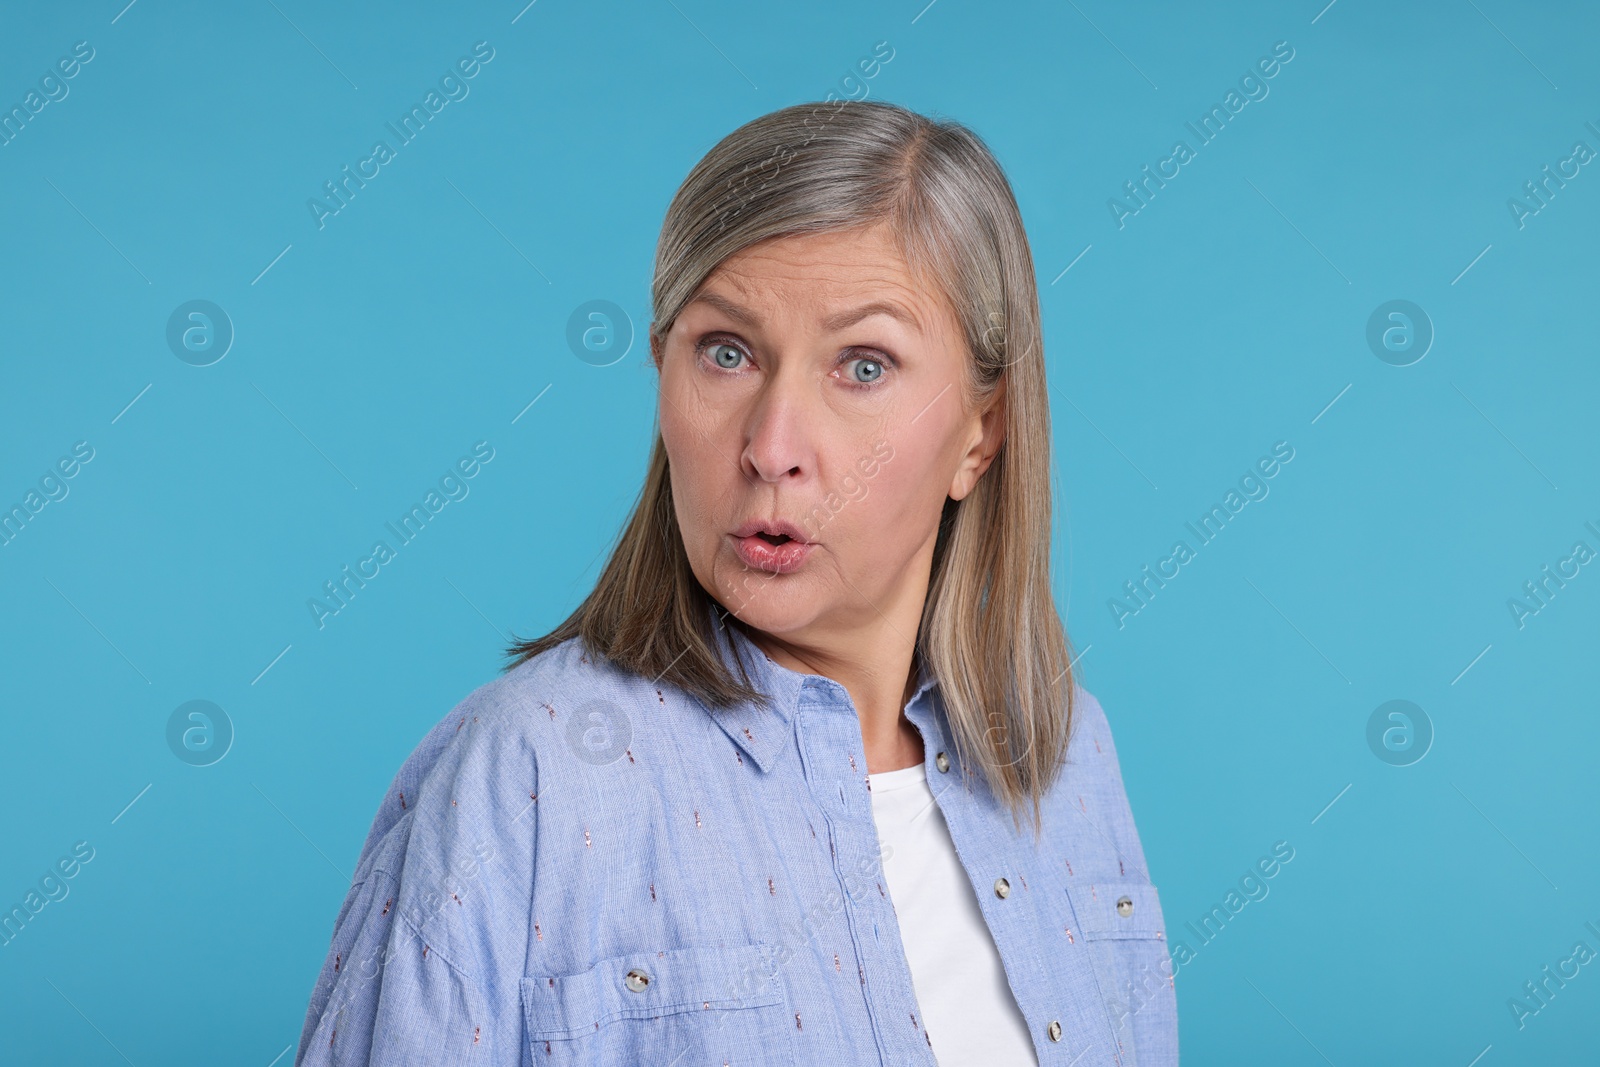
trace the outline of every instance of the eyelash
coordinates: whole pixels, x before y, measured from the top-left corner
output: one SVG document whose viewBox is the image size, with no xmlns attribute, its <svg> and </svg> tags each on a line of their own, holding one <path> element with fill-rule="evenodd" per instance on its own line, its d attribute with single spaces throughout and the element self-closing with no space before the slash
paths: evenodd
<svg viewBox="0 0 1600 1067">
<path fill-rule="evenodd" d="M 725 344 L 738 350 L 748 359 L 752 358 L 741 344 L 725 335 L 712 334 L 700 339 L 696 344 L 694 350 L 697 360 L 701 360 L 707 349 L 719 344 Z M 886 353 L 878 353 L 872 356 L 852 355 L 842 363 L 846 365 L 859 359 L 880 364 L 886 371 L 897 368 L 897 362 Z M 879 387 L 885 378 L 881 375 L 878 380 L 870 383 L 844 380 L 845 387 L 861 391 L 868 391 Z M 869 352 L 876 352 L 876 350 L 853 348 L 847 351 L 852 353 Z M 725 371 L 725 368 L 716 367 L 715 369 Z"/>
</svg>

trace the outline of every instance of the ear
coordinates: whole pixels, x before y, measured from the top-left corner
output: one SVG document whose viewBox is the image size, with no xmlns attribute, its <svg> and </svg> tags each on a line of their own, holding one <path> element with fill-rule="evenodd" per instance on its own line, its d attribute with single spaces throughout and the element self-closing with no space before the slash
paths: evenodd
<svg viewBox="0 0 1600 1067">
<path fill-rule="evenodd" d="M 1004 440 L 1004 419 L 1008 378 L 1002 378 L 986 409 L 969 420 L 970 433 L 968 446 L 956 470 L 949 493 L 949 498 L 960 501 L 971 492 L 984 472 L 988 469 Z"/>
<path fill-rule="evenodd" d="M 663 353 L 663 339 L 657 334 L 653 323 L 649 330 L 649 339 L 652 361 L 658 373 L 660 372 Z"/>
</svg>

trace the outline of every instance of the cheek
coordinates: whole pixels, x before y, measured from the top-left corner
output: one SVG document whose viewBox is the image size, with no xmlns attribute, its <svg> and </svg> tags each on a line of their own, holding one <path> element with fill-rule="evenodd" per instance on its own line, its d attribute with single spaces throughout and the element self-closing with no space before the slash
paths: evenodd
<svg viewBox="0 0 1600 1067">
<path fill-rule="evenodd" d="M 926 528 L 937 524 L 938 508 L 929 490 L 927 472 L 916 469 L 911 462 L 911 454 L 897 449 L 893 458 L 888 463 L 880 465 L 877 475 L 866 481 L 866 493 L 860 504 L 865 528 L 875 539 L 919 543 Z"/>
<path fill-rule="evenodd" d="M 662 438 L 671 466 L 674 487 L 680 496 L 687 494 L 691 497 L 704 495 L 700 487 L 706 467 L 702 457 L 709 447 L 707 439 L 710 428 L 694 396 L 685 387 L 680 375 L 670 372 L 663 375 L 658 410 L 658 421 Z"/>
<path fill-rule="evenodd" d="M 737 472 L 716 445 L 712 429 L 685 416 L 683 411 L 663 401 L 658 414 L 663 446 L 667 454 L 674 509 L 686 552 L 698 573 L 717 549 L 728 503 L 736 498 L 730 479 L 737 478 Z"/>
<path fill-rule="evenodd" d="M 658 419 L 664 443 L 671 458 L 683 457 L 696 461 L 705 456 L 714 456 L 724 452 L 737 457 L 738 453 L 732 442 L 724 440 L 731 431 L 727 412 L 709 403 L 701 391 L 701 383 L 694 372 L 682 363 L 689 357 L 674 352 L 672 359 L 662 373 L 659 392 Z"/>
<path fill-rule="evenodd" d="M 661 432 L 664 448 L 668 457 L 670 479 L 678 520 L 687 535 L 697 524 L 697 516 L 703 511 L 702 502 L 715 497 L 705 484 L 706 465 L 703 459 L 698 436 L 681 422 L 679 418 L 664 411 L 661 417 Z"/>
<path fill-rule="evenodd" d="M 952 474 L 938 434 L 925 432 L 920 424 L 894 426 L 857 447 L 839 467 L 842 473 L 832 488 L 842 506 L 840 520 L 855 512 L 847 528 L 879 545 L 904 543 L 909 553 L 936 528 Z"/>
</svg>

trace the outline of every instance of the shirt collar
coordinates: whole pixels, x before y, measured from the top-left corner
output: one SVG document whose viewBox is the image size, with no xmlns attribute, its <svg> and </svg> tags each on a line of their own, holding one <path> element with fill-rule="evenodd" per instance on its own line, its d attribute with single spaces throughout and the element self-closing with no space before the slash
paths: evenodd
<svg viewBox="0 0 1600 1067">
<path fill-rule="evenodd" d="M 725 709 L 707 709 L 712 718 L 763 772 L 769 772 L 792 735 L 792 721 L 804 696 L 808 703 L 842 707 L 854 714 L 854 705 L 844 685 L 824 676 L 794 671 L 776 662 L 754 643 L 721 605 L 712 600 L 708 610 L 718 654 L 737 680 L 742 662 L 752 687 L 770 697 L 770 706 L 756 700 L 747 700 Z M 921 667 L 918 685 L 906 707 L 906 714 L 926 733 L 923 701 L 938 684 L 919 653 L 914 661 Z"/>
</svg>

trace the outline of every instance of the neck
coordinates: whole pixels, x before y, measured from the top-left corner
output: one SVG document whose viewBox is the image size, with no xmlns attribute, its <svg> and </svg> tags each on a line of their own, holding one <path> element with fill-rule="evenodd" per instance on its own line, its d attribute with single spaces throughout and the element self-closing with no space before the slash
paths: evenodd
<svg viewBox="0 0 1600 1067">
<path fill-rule="evenodd" d="M 791 670 L 828 677 L 845 687 L 859 716 L 868 772 L 893 770 L 914 765 L 924 757 L 921 736 L 904 715 L 904 708 L 919 682 L 915 659 L 915 642 L 927 589 L 927 568 L 913 568 L 921 581 L 900 583 L 900 588 L 887 590 L 884 597 L 842 623 L 814 624 L 795 632 L 778 635 L 746 627 L 750 639 L 777 663 Z"/>
</svg>

